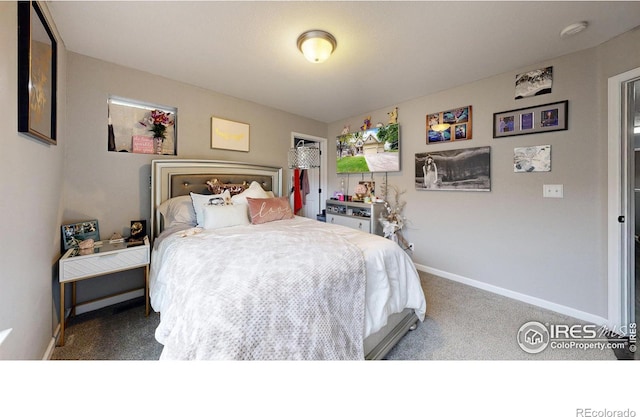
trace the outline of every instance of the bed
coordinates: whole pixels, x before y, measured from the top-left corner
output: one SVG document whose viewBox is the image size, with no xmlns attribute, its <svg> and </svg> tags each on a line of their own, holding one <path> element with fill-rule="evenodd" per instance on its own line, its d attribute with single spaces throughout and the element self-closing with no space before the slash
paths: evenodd
<svg viewBox="0 0 640 417">
<path fill-rule="evenodd" d="M 154 335 L 163 346 L 161 359 L 335 360 L 382 359 L 404 334 L 424 319 L 426 303 L 417 272 L 411 260 L 399 246 L 388 239 L 340 226 L 292 215 L 287 199 L 282 196 L 282 168 L 226 161 L 162 159 L 152 161 L 151 236 L 153 243 L 149 287 L 150 305 L 160 316 L 160 323 Z M 195 204 L 194 214 L 184 215 L 190 203 Z"/>
</svg>

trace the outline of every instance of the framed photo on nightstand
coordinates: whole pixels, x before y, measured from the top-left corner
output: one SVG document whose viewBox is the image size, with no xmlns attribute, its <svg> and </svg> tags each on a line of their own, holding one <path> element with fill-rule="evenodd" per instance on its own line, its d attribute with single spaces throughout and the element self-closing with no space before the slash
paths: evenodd
<svg viewBox="0 0 640 417">
<path fill-rule="evenodd" d="M 145 236 L 147 235 L 146 220 L 135 220 L 131 221 L 130 232 L 130 236 L 128 239 L 129 245 L 142 244 Z"/>
<path fill-rule="evenodd" d="M 77 246 L 78 242 L 83 240 L 90 239 L 96 241 L 100 240 L 98 220 L 89 220 L 89 221 L 67 224 L 61 226 L 63 252 L 72 247 Z"/>
</svg>

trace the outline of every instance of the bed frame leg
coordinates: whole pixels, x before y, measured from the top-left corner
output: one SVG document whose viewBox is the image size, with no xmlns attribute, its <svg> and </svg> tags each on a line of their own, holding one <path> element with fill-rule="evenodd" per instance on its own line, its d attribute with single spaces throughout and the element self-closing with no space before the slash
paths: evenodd
<svg viewBox="0 0 640 417">
<path fill-rule="evenodd" d="M 408 330 L 411 331 L 415 330 L 417 327 L 417 322 L 415 323 L 411 326 L 410 326 Z"/>
</svg>

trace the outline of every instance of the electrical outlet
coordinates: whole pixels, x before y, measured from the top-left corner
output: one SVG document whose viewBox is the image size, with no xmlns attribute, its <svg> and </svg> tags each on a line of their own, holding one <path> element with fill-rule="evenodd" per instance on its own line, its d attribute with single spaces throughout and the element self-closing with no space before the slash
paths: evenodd
<svg viewBox="0 0 640 417">
<path fill-rule="evenodd" d="M 544 184 L 543 187 L 543 197 L 548 198 L 563 198 L 563 184 Z"/>
<path fill-rule="evenodd" d="M 414 251 L 414 243 L 409 243 L 408 245 L 408 249 L 411 251 Z"/>
</svg>

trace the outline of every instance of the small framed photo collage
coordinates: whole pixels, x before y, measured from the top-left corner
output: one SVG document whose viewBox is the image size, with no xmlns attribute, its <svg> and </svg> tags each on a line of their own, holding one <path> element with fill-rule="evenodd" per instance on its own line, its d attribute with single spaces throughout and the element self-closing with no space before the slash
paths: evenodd
<svg viewBox="0 0 640 417">
<path fill-rule="evenodd" d="M 493 137 L 498 138 L 521 135 L 554 131 L 567 130 L 568 126 L 568 100 L 558 102 L 512 110 L 493 114 Z"/>
</svg>

